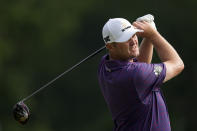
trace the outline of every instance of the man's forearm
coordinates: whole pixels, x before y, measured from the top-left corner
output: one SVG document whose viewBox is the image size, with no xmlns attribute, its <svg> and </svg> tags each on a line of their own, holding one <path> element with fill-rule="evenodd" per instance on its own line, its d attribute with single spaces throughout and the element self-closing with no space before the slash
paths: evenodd
<svg viewBox="0 0 197 131">
<path fill-rule="evenodd" d="M 153 45 L 151 41 L 146 38 L 144 38 L 141 43 L 140 45 L 139 52 L 139 57 L 138 55 L 137 59 L 139 62 L 151 63 L 153 54 Z"/>
</svg>

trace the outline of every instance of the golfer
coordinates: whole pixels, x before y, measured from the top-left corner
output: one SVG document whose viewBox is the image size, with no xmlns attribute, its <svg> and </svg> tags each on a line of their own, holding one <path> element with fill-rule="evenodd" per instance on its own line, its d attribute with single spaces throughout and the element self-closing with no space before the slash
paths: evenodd
<svg viewBox="0 0 197 131">
<path fill-rule="evenodd" d="M 169 115 L 163 94 L 160 87 L 162 84 L 176 76 L 184 69 L 184 64 L 183 62 L 175 50 L 161 35 L 157 30 L 155 26 L 153 15 L 146 15 L 139 18 L 132 24 L 128 21 L 126 19 L 120 18 L 109 19 L 103 28 L 103 38 L 105 42 L 108 53 L 103 56 L 99 65 L 98 76 L 100 87 L 105 100 L 110 111 L 114 122 L 114 131 L 171 131 Z M 154 47 L 162 63 L 151 63 L 153 52 L 153 47 Z M 138 36 L 143 38 L 139 47 L 138 43 Z"/>
</svg>

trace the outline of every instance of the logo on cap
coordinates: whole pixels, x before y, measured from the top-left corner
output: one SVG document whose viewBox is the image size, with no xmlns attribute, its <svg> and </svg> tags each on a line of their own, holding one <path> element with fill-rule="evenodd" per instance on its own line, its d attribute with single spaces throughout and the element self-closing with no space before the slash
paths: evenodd
<svg viewBox="0 0 197 131">
<path fill-rule="evenodd" d="M 109 35 L 108 37 L 107 35 L 104 39 L 104 40 L 107 44 L 108 41 L 110 41 Z"/>
<path fill-rule="evenodd" d="M 123 21 L 121 25 L 122 29 L 121 31 L 123 32 L 128 29 L 132 27 L 130 26 L 128 26 L 128 24 L 124 22 Z"/>
</svg>

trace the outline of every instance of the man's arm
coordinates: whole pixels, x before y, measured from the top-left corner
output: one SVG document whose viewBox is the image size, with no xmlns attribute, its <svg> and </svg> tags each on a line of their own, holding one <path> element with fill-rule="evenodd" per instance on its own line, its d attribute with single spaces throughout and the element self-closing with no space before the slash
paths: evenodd
<svg viewBox="0 0 197 131">
<path fill-rule="evenodd" d="M 164 80 L 164 82 L 165 82 L 178 75 L 184 68 L 184 64 L 182 60 L 176 51 L 158 32 L 157 33 L 156 32 L 154 36 L 153 34 L 153 42 L 156 50 L 162 62 L 164 62 L 165 65 L 167 70 L 166 72 L 166 76 Z"/>
<path fill-rule="evenodd" d="M 135 26 L 140 29 L 144 30 L 144 32 L 138 33 L 138 35 L 144 38 L 150 39 L 152 42 L 161 61 L 164 62 L 164 63 L 166 67 L 166 76 L 164 80 L 164 82 L 165 82 L 171 79 L 179 74 L 184 68 L 184 64 L 182 60 L 179 56 L 175 49 L 158 33 L 160 32 L 158 32 L 151 27 L 148 23 L 143 21 L 144 22 L 134 22 L 134 26 Z"/>
<path fill-rule="evenodd" d="M 146 38 L 143 38 L 143 39 L 140 45 L 139 52 L 139 57 L 138 55 L 137 59 L 139 62 L 151 63 L 153 54 L 153 46 L 151 41 Z"/>
<path fill-rule="evenodd" d="M 153 54 L 153 46 L 151 40 L 147 39 L 148 38 L 143 38 L 142 42 L 141 42 L 139 51 L 140 53 L 138 57 L 137 58 L 139 62 L 151 63 Z M 148 14 L 143 16 L 142 16 L 136 19 L 136 21 L 140 22 L 141 21 L 145 21 L 149 23 L 155 30 L 157 30 L 156 27 L 155 23 L 154 22 L 154 16 L 150 14 Z"/>
</svg>

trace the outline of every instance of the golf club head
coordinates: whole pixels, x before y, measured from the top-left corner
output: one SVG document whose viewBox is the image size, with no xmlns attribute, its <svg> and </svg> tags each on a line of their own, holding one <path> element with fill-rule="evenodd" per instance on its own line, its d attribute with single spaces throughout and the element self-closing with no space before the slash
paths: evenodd
<svg viewBox="0 0 197 131">
<path fill-rule="evenodd" d="M 24 125 L 25 124 L 26 124 L 29 118 L 29 114 L 30 115 L 28 107 L 22 102 L 18 102 L 18 103 L 14 105 L 13 109 L 13 113 L 15 120 Z"/>
</svg>

